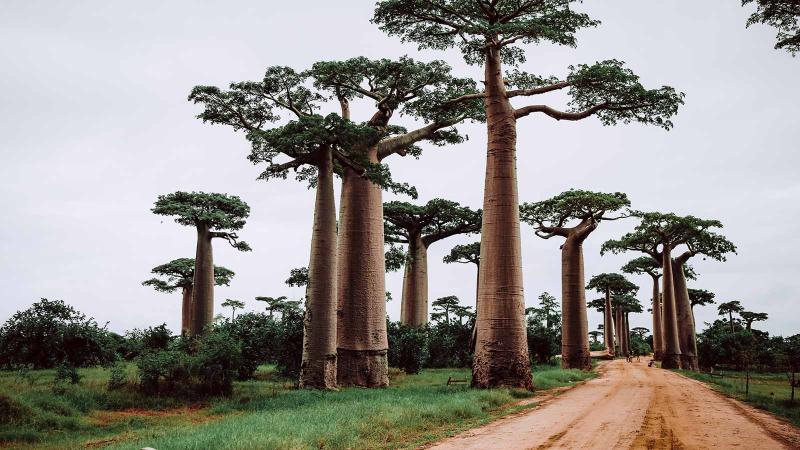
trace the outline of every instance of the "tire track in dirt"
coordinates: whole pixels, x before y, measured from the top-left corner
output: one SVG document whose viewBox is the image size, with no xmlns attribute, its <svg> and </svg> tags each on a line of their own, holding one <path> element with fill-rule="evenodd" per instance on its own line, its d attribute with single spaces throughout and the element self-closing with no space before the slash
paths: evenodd
<svg viewBox="0 0 800 450">
<path fill-rule="evenodd" d="M 568 391 L 532 411 L 496 421 L 445 440 L 429 448 L 444 450 L 479 449 L 696 449 L 771 449 L 800 448 L 800 430 L 775 417 L 717 393 L 701 383 L 666 370 L 647 367 L 647 362 L 627 363 L 622 359 L 600 365 L 600 377 Z"/>
</svg>

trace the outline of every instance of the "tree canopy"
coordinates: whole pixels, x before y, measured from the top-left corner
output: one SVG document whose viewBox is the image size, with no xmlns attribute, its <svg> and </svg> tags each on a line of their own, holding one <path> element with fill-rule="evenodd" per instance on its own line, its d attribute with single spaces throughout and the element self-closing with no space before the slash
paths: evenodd
<svg viewBox="0 0 800 450">
<path fill-rule="evenodd" d="M 518 1 L 508 0 L 485 2 L 470 0 L 383 0 L 378 3 L 373 20 L 384 32 L 401 37 L 403 41 L 417 42 L 419 48 L 442 49 L 458 46 L 469 64 L 482 64 L 487 52 L 499 52 L 503 63 L 514 65 L 525 61 L 524 51 L 517 45 L 538 43 L 545 41 L 568 46 L 576 46 L 575 34 L 578 29 L 599 24 L 584 14 L 573 11 L 570 6 L 575 0 Z M 529 97 L 566 88 L 570 99 L 567 110 L 561 111 L 540 103 L 515 109 L 515 116 L 519 118 L 534 113 L 542 113 L 558 120 L 578 120 L 596 115 L 604 125 L 637 122 L 656 125 L 668 129 L 672 127 L 671 119 L 683 102 L 684 95 L 667 86 L 656 89 L 647 89 L 639 82 L 639 78 L 620 61 L 611 59 L 594 63 L 569 66 L 569 73 L 564 77 L 533 75 L 516 70 L 504 76 L 508 88 L 507 97 Z M 474 93 L 470 97 L 482 97 L 483 93 Z"/>
<path fill-rule="evenodd" d="M 741 311 L 739 314 L 742 319 L 745 323 L 748 330 L 750 330 L 753 322 L 760 321 L 764 321 L 768 319 L 768 314 L 764 313 L 748 311 Z"/>
<path fill-rule="evenodd" d="M 154 214 L 168 216 L 175 216 L 175 222 L 187 226 L 207 226 L 212 232 L 210 237 L 218 237 L 226 239 L 235 249 L 242 251 L 250 251 L 249 245 L 243 241 L 238 241 L 238 237 L 235 231 L 241 229 L 245 224 L 250 212 L 250 207 L 237 196 L 230 196 L 226 194 L 197 192 L 178 192 L 159 196 L 154 206 L 151 210 Z"/>
<path fill-rule="evenodd" d="M 195 264 L 195 258 L 178 258 L 165 264 L 154 267 L 150 272 L 164 278 L 152 278 L 143 282 L 142 285 L 151 286 L 157 291 L 162 292 L 171 293 L 180 288 L 191 287 L 193 283 Z M 235 274 L 233 271 L 221 266 L 215 266 L 214 271 L 215 285 L 219 286 L 223 285 L 227 286 Z"/>
<path fill-rule="evenodd" d="M 290 274 L 285 283 L 290 286 L 294 286 L 299 287 L 308 285 L 309 280 L 309 273 L 307 267 L 302 267 L 298 268 L 294 268 L 290 270 Z"/>
<path fill-rule="evenodd" d="M 635 227 L 634 231 L 624 235 L 619 239 L 606 241 L 601 248 L 601 254 L 607 252 L 618 253 L 631 250 L 643 252 L 660 262 L 661 256 L 659 245 L 667 244 L 673 248 L 680 245 L 686 245 L 688 250 L 675 258 L 685 262 L 689 257 L 700 254 L 718 261 L 726 261 L 726 254 L 736 252 L 736 246 L 723 236 L 711 230 L 722 227 L 721 221 L 711 219 L 703 219 L 692 216 L 679 216 L 673 213 L 641 212 L 636 212 L 635 216 L 641 219 L 640 224 Z"/>
<path fill-rule="evenodd" d="M 689 288 L 688 292 L 690 303 L 692 307 L 697 306 L 702 306 L 715 303 L 714 299 L 715 295 L 714 293 L 706 290 Z"/>
<path fill-rule="evenodd" d="M 747 22 L 748 27 L 754 24 L 765 24 L 776 28 L 778 32 L 775 49 L 785 49 L 793 55 L 800 51 L 800 23 L 798 20 L 800 17 L 800 3 L 796 0 L 742 0 L 742 6 L 752 3 L 756 3 L 756 11 L 752 13 Z"/>
<path fill-rule="evenodd" d="M 533 203 L 523 203 L 520 207 L 520 219 L 535 227 L 537 236 L 548 239 L 554 236 L 568 237 L 572 229 L 577 231 L 579 238 L 583 238 L 593 231 L 602 220 L 614 220 L 628 216 L 624 213 L 614 216 L 608 214 L 630 206 L 630 202 L 624 193 L 604 193 L 580 190 L 569 190 L 547 200 Z M 581 222 L 571 229 L 566 227 L 570 222 L 577 220 Z"/>
<path fill-rule="evenodd" d="M 424 205 L 420 206 L 405 202 L 395 201 L 384 203 L 385 233 L 385 241 L 393 243 L 409 243 L 409 239 L 419 236 L 425 246 L 454 235 L 476 233 L 480 231 L 481 225 L 481 210 L 476 211 L 452 201 L 441 199 L 433 199 Z"/>
<path fill-rule="evenodd" d="M 480 261 L 480 241 L 468 244 L 460 244 L 453 247 L 449 253 L 443 257 L 443 263 L 470 263 L 479 265 Z"/>
<path fill-rule="evenodd" d="M 622 275 L 615 273 L 602 273 L 592 277 L 586 287 L 587 290 L 594 290 L 600 293 L 604 293 L 608 292 L 612 295 L 621 295 L 634 293 L 638 291 L 639 287 L 629 281 Z"/>
<path fill-rule="evenodd" d="M 657 263 L 654 259 L 648 256 L 641 256 L 628 261 L 620 270 L 626 273 L 642 275 L 646 274 L 652 277 L 661 277 L 661 264 Z"/>
</svg>

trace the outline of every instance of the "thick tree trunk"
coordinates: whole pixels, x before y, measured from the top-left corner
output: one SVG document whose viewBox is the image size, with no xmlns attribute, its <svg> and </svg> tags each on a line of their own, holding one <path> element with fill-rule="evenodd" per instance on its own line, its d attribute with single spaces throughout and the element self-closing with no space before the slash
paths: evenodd
<svg viewBox="0 0 800 450">
<path fill-rule="evenodd" d="M 487 160 L 483 209 L 481 250 L 480 283 L 477 316 L 477 342 L 473 365 L 472 386 L 482 388 L 505 386 L 533 389 L 527 345 L 521 263 L 521 250 L 515 151 L 516 143 L 516 121 L 513 108 L 507 97 L 503 80 L 499 48 L 486 51 L 485 88 L 487 96 L 484 101 L 486 110 L 488 133 Z"/>
<path fill-rule="evenodd" d="M 470 351 L 474 354 L 476 348 L 477 338 L 477 321 L 474 321 L 469 345 Z M 476 291 L 475 310 L 477 313 L 478 305 L 478 300 L 480 284 L 480 263 L 477 263 L 476 266 L 477 270 L 476 281 Z"/>
<path fill-rule="evenodd" d="M 213 321 L 214 283 L 214 269 L 211 236 L 208 225 L 201 224 L 197 226 L 197 233 L 198 233 L 193 283 L 192 300 L 192 326 L 191 335 L 196 336 L 203 332 L 204 328 Z"/>
<path fill-rule="evenodd" d="M 654 359 L 657 361 L 661 361 L 664 353 L 663 340 L 662 317 L 659 282 L 659 277 L 652 276 L 653 282 L 653 301 L 652 306 L 653 328 L 653 345 Z"/>
<path fill-rule="evenodd" d="M 623 313 L 624 321 L 624 348 L 625 348 L 624 352 L 626 356 L 631 354 L 630 336 L 629 317 L 629 313 L 625 312 Z"/>
<path fill-rule="evenodd" d="M 335 389 L 337 385 L 337 360 L 336 349 L 337 273 L 336 269 L 337 245 L 336 215 L 333 182 L 333 166 L 331 150 L 326 150 L 319 164 L 313 228 L 312 232 L 308 282 L 306 290 L 306 307 L 304 323 L 303 350 L 299 386 L 303 388 Z"/>
<path fill-rule="evenodd" d="M 340 208 L 337 293 L 338 301 L 337 352 L 338 356 L 337 367 L 339 386 L 383 387 L 388 385 L 388 368 L 387 353 L 388 345 L 386 325 L 384 239 L 382 196 L 380 187 L 347 168 L 343 178 Z M 376 148 L 368 152 L 369 162 L 378 163 Z"/>
<path fill-rule="evenodd" d="M 674 293 L 674 284 L 672 270 L 672 266 L 671 249 L 669 245 L 664 245 L 662 266 L 663 274 L 662 278 L 663 284 L 663 313 L 664 355 L 662 361 L 662 368 L 673 369 L 681 368 L 681 350 L 679 340 L 676 305 Z"/>
<path fill-rule="evenodd" d="M 188 337 L 191 333 L 192 325 L 192 286 L 186 286 L 182 288 L 182 307 L 181 312 L 182 316 L 181 327 L 181 334 Z"/>
<path fill-rule="evenodd" d="M 562 357 L 562 367 L 586 370 L 591 370 L 591 359 L 589 347 L 588 322 L 585 294 L 584 267 L 582 248 L 582 243 L 574 236 L 569 236 L 562 246 L 562 341 L 561 349 Z"/>
<path fill-rule="evenodd" d="M 615 356 L 615 324 L 611 302 L 610 291 L 606 290 L 605 296 L 604 313 L 604 341 L 608 355 Z"/>
<path fill-rule="evenodd" d="M 678 325 L 679 341 L 681 352 L 682 369 L 699 371 L 695 326 L 692 315 L 691 306 L 684 271 L 684 264 L 679 261 L 673 261 L 673 282 L 675 295 L 676 313 Z"/>
<path fill-rule="evenodd" d="M 401 323 L 412 326 L 420 326 L 426 324 L 428 320 L 428 284 L 427 261 L 427 248 L 419 234 L 411 237 L 408 248 L 409 256 L 406 262 L 404 275 L 401 308 Z"/>
<path fill-rule="evenodd" d="M 620 308 L 616 307 L 614 310 L 615 314 L 614 313 L 616 344 L 616 352 L 618 356 L 624 356 L 624 344 L 623 321 L 623 315 Z"/>
</svg>

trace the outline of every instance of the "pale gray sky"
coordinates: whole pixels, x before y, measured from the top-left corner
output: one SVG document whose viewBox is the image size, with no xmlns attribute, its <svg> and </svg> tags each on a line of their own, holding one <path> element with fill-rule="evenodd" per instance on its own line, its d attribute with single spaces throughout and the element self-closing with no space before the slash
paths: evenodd
<svg viewBox="0 0 800 450">
<path fill-rule="evenodd" d="M 358 56 L 445 59 L 463 76 L 481 77 L 479 68 L 465 66 L 458 51 L 424 52 L 384 35 L 370 22 L 373 0 L 218 1 L 122 2 L 5 0 L 0 18 L 0 153 L 0 204 L 4 227 L 0 240 L 1 321 L 42 297 L 61 298 L 117 331 L 166 322 L 174 331 L 179 328 L 180 295 L 160 294 L 140 285 L 154 265 L 194 254 L 194 231 L 148 212 L 158 194 L 181 190 L 216 191 L 239 195 L 252 206 L 252 215 L 241 235 L 255 250 L 240 254 L 217 241 L 214 260 L 238 273 L 230 287 L 216 290 L 217 311 L 224 298 L 238 298 L 256 310 L 254 295 L 302 296 L 301 290 L 283 285 L 290 268 L 307 265 L 314 194 L 293 180 L 256 182 L 259 169 L 247 162 L 248 143 L 229 129 L 201 124 L 186 97 L 193 85 L 259 79 L 268 65 L 288 65 L 302 70 L 316 61 Z M 718 218 L 726 225 L 724 232 L 740 249 L 727 263 L 692 261 L 701 276 L 692 286 L 714 291 L 720 301 L 741 300 L 747 308 L 771 314 L 763 328 L 782 335 L 800 332 L 797 303 L 800 286 L 800 201 L 798 136 L 800 59 L 773 49 L 775 31 L 763 26 L 743 27 L 749 12 L 736 0 L 679 1 L 591 0 L 581 7 L 604 24 L 580 33 L 578 49 L 530 45 L 525 71 L 563 76 L 568 65 L 612 58 L 626 61 L 648 86 L 672 85 L 688 95 L 671 132 L 639 125 L 604 127 L 594 118 L 575 123 L 558 123 L 545 117 L 529 117 L 519 122 L 518 159 L 521 201 L 537 201 L 571 188 L 627 192 L 636 208 Z M 481 207 L 485 156 L 485 128 L 471 124 L 468 143 L 444 148 L 427 148 L 420 160 L 397 158 L 390 161 L 394 177 L 417 185 L 421 201 L 442 196 L 475 207 Z M 529 307 L 543 290 L 560 297 L 560 259 L 557 240 L 542 241 L 527 227 L 522 228 L 526 301 Z M 430 249 L 430 298 L 457 294 L 465 304 L 474 304 L 474 267 L 437 263 L 453 244 L 473 241 L 469 237 L 438 242 Z M 634 227 L 632 220 L 606 223 L 586 242 L 586 275 L 614 271 L 636 254 L 599 257 L 601 243 Z M 390 274 L 386 283 L 396 299 L 387 306 L 393 319 L 399 318 L 401 274 Z M 650 277 L 634 277 L 644 301 L 649 298 Z M 714 320 L 715 307 L 698 309 L 698 322 Z M 650 326 L 647 313 L 632 318 L 632 326 Z M 364 120 L 370 104 L 355 110 L 355 120 Z M 561 107 L 563 99 L 556 95 L 547 99 Z M 592 330 L 601 319 L 591 313 Z"/>
</svg>

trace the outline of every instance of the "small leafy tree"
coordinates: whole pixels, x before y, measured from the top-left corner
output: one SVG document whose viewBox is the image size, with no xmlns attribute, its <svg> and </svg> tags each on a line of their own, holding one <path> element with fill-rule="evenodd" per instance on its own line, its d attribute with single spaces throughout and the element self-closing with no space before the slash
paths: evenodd
<svg viewBox="0 0 800 450">
<path fill-rule="evenodd" d="M 459 299 L 455 296 L 447 296 L 439 298 L 432 303 L 433 308 L 435 312 L 432 314 L 432 318 L 436 317 L 437 321 L 440 321 L 446 325 L 449 326 L 451 322 L 450 319 L 450 313 L 459 306 Z"/>
<path fill-rule="evenodd" d="M 747 24 L 748 27 L 757 23 L 769 25 L 777 29 L 777 42 L 774 49 L 784 49 L 794 55 L 800 50 L 800 3 L 796 0 L 742 0 L 742 5 L 744 6 L 754 2 L 757 8 L 748 19 Z"/>
<path fill-rule="evenodd" d="M 564 242 L 561 246 L 563 311 L 562 348 L 562 367 L 586 370 L 591 369 L 591 360 L 588 344 L 588 321 L 584 286 L 585 282 L 583 262 L 583 243 L 602 221 L 620 219 L 628 215 L 614 213 L 631 205 L 625 193 L 603 193 L 580 190 L 570 190 L 547 200 L 534 203 L 525 203 L 520 206 L 520 214 L 521 220 L 533 226 L 537 236 L 547 239 L 557 236 L 564 238 Z"/>
<path fill-rule="evenodd" d="M 751 331 L 753 322 L 764 321 L 768 319 L 768 313 L 763 313 L 747 311 L 742 311 L 738 313 L 746 325 L 746 330 Z"/>
<path fill-rule="evenodd" d="M 194 278 L 195 258 L 179 258 L 162 265 L 157 266 L 150 271 L 157 276 L 141 283 L 146 286 L 151 286 L 158 292 L 172 293 L 178 289 L 182 289 L 182 315 L 181 330 L 182 334 L 188 335 L 191 327 L 192 309 L 192 290 Z M 214 282 L 216 286 L 228 285 L 235 274 L 230 270 L 221 266 L 214 266 Z"/>
<path fill-rule="evenodd" d="M 226 299 L 221 306 L 223 307 L 227 307 L 231 308 L 232 312 L 231 320 L 233 321 L 235 318 L 235 311 L 238 309 L 242 309 L 245 305 L 243 301 L 232 299 Z"/>
<path fill-rule="evenodd" d="M 475 315 L 477 311 L 478 290 L 480 284 L 479 280 L 480 270 L 480 241 L 468 244 L 460 244 L 455 246 L 451 249 L 450 253 L 443 257 L 443 263 L 449 263 L 474 264 L 476 267 L 476 302 Z M 474 353 L 477 335 L 477 327 L 473 325 L 469 347 Z"/>
<path fill-rule="evenodd" d="M 406 202 L 392 201 L 384 204 L 385 231 L 384 235 L 387 242 L 407 245 L 408 249 L 405 264 L 401 310 L 401 323 L 417 326 L 427 323 L 428 309 L 428 279 L 427 256 L 428 248 L 434 243 L 455 235 L 477 233 L 481 228 L 481 210 L 476 211 L 452 201 L 436 198 L 421 206 L 411 204 Z"/>
<path fill-rule="evenodd" d="M 273 318 L 275 311 L 281 311 L 285 305 L 287 301 L 287 297 L 285 296 L 276 297 L 262 296 L 258 296 L 254 298 L 257 301 L 262 302 L 266 304 L 266 310 L 268 313 L 270 318 Z"/>
<path fill-rule="evenodd" d="M 212 244 L 212 239 L 221 238 L 225 240 L 234 248 L 240 251 L 251 251 L 250 247 L 246 242 L 238 240 L 237 231 L 244 227 L 250 212 L 249 206 L 238 197 L 215 193 L 191 192 L 178 192 L 159 196 L 152 211 L 155 215 L 174 216 L 176 222 L 182 225 L 195 227 L 197 232 L 197 250 L 195 262 L 192 297 L 192 320 L 191 335 L 198 335 L 213 319 L 214 284 L 215 284 Z"/>
<path fill-rule="evenodd" d="M 689 288 L 688 293 L 692 310 L 696 306 L 703 306 L 716 303 L 714 302 L 715 295 L 714 293 L 703 289 L 697 289 Z"/>
<path fill-rule="evenodd" d="M 733 313 L 740 313 L 744 311 L 744 309 L 740 301 L 736 300 L 734 301 L 730 301 L 719 304 L 717 309 L 720 316 L 724 316 L 727 315 L 731 333 L 735 332 Z"/>
</svg>

